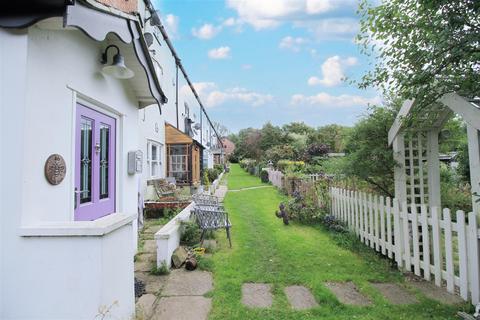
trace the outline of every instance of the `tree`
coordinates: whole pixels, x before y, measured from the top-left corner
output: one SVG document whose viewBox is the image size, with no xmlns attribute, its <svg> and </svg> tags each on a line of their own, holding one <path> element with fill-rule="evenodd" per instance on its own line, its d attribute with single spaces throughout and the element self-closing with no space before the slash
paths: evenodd
<svg viewBox="0 0 480 320">
<path fill-rule="evenodd" d="M 351 128 L 335 124 L 327 125 L 326 126 L 320 127 L 314 132 L 309 135 L 308 143 L 311 144 L 316 143 L 320 143 L 325 144 L 329 148 L 330 152 L 343 152 L 345 145 L 345 141 L 348 136 L 349 132 Z"/>
<path fill-rule="evenodd" d="M 343 169 L 345 174 L 357 177 L 365 181 L 374 189 L 387 196 L 394 197 L 394 168 L 395 162 L 393 158 L 393 153 L 388 144 L 388 132 L 395 119 L 398 109 L 398 104 L 394 104 L 386 107 L 378 107 L 374 106 L 370 107 L 370 114 L 359 121 L 353 128 L 346 145 L 346 149 L 347 155 L 345 159 Z"/>
<path fill-rule="evenodd" d="M 229 135 L 230 132 L 228 128 L 220 123 L 214 121 L 213 123 L 213 127 L 216 131 L 217 133 L 220 137 L 224 137 L 228 135 Z"/>
<path fill-rule="evenodd" d="M 262 127 L 261 132 L 260 145 L 262 150 L 265 151 L 277 145 L 279 145 L 283 143 L 284 139 L 283 140 L 284 135 L 282 131 L 279 127 L 275 126 L 274 126 L 269 122 L 268 122 Z"/>
<path fill-rule="evenodd" d="M 294 122 L 285 125 L 281 128 L 287 133 L 293 133 L 297 134 L 308 135 L 314 132 L 314 129 L 303 122 Z"/>
<path fill-rule="evenodd" d="M 386 94 L 394 90 L 395 95 L 403 99 L 416 99 L 420 106 L 426 106 L 447 92 L 456 92 L 467 97 L 473 97 L 480 93 L 480 0 L 386 0 L 376 7 L 371 6 L 368 0 L 362 0 L 358 9 L 361 15 L 360 32 L 357 39 L 361 46 L 362 51 L 377 58 L 373 69 L 365 74 L 359 83 L 360 88 L 372 86 L 381 88 Z"/>
</svg>

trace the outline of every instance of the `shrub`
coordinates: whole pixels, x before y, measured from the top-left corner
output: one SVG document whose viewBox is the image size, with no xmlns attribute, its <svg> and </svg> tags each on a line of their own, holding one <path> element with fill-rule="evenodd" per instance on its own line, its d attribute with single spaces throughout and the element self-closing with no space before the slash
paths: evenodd
<svg viewBox="0 0 480 320">
<path fill-rule="evenodd" d="M 202 179 L 202 183 L 205 187 L 208 191 L 208 189 L 210 185 L 210 181 L 209 177 L 208 170 L 204 170 Z"/>
<path fill-rule="evenodd" d="M 288 171 L 297 172 L 301 172 L 305 167 L 305 163 L 302 161 L 281 160 L 280 160 L 277 163 L 277 168 L 284 173 Z"/>
<path fill-rule="evenodd" d="M 322 217 L 321 221 L 322 223 L 328 230 L 341 233 L 345 233 L 348 231 L 344 224 L 342 223 L 332 215 L 326 215 Z"/>
<path fill-rule="evenodd" d="M 217 172 L 219 176 L 224 170 L 224 166 L 221 164 L 216 164 L 215 163 L 214 168 Z"/>
<path fill-rule="evenodd" d="M 264 169 L 262 169 L 260 173 L 260 177 L 262 182 L 267 183 L 269 182 L 268 173 L 268 171 Z"/>
<path fill-rule="evenodd" d="M 171 272 L 170 271 L 166 263 L 164 262 L 163 261 L 160 267 L 158 267 L 155 265 L 151 268 L 150 273 L 154 275 L 167 275 Z"/>
<path fill-rule="evenodd" d="M 295 191 L 292 198 L 288 201 L 286 206 L 289 217 L 291 220 L 295 220 L 301 222 L 315 222 L 320 220 L 324 214 L 317 206 L 314 200 L 309 197 L 304 197 L 300 192 Z"/>
<path fill-rule="evenodd" d="M 186 245 L 188 246 L 192 246 L 198 244 L 200 241 L 201 232 L 199 227 L 196 222 L 192 221 L 186 221 L 182 222 L 183 231 L 181 237 L 181 243 Z"/>
<path fill-rule="evenodd" d="M 219 174 L 216 169 L 211 168 L 206 170 L 208 177 L 209 181 L 213 182 L 214 181 L 218 178 Z"/>
</svg>

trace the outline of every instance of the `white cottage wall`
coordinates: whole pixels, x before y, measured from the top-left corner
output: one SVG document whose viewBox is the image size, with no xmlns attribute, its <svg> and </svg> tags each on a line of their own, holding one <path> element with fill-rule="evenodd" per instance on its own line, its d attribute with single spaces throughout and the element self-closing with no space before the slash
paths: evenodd
<svg viewBox="0 0 480 320">
<path fill-rule="evenodd" d="M 137 104 L 127 82 L 101 75 L 99 60 L 101 46 L 79 31 L 47 30 L 31 27 L 27 34 L 19 35 L 0 29 L 1 73 L 2 102 L 1 150 L 8 150 L 9 157 L 2 160 L 1 173 L 2 194 L 1 203 L 1 282 L 0 319 L 93 319 L 102 306 L 109 306 L 116 301 L 109 314 L 119 318 L 128 318 L 134 311 L 133 276 L 133 261 L 134 245 L 131 234 L 136 234 L 136 228 L 125 218 L 113 228 L 93 236 L 68 236 L 70 228 L 75 225 L 73 214 L 74 111 L 76 99 L 81 97 L 118 116 L 117 185 L 117 211 L 127 215 L 135 215 L 137 210 L 137 176 L 126 174 L 127 152 L 138 148 L 138 115 Z M 47 157 L 54 153 L 62 154 L 68 167 L 65 179 L 59 186 L 49 186 L 44 177 L 44 164 Z M 46 224 L 59 225 L 65 223 L 64 236 L 41 236 L 41 226 Z M 22 236 L 26 228 L 34 235 L 38 226 L 39 236 Z M 88 225 L 80 231 L 88 233 L 90 229 Z"/>
<path fill-rule="evenodd" d="M 15 261 L 18 254 L 14 250 L 16 249 L 11 239 L 16 236 L 16 228 L 19 224 L 22 204 L 21 189 L 23 178 L 22 166 L 17 165 L 22 162 L 24 150 L 22 143 L 24 136 L 25 95 L 24 95 L 26 79 L 26 49 L 28 37 L 26 33 L 21 31 L 7 32 L 0 30 L 0 162 L 0 272 L 0 319 L 7 319 L 7 306 L 6 297 L 10 294 L 6 281 L 11 276 L 8 262 Z"/>
<path fill-rule="evenodd" d="M 147 186 L 147 182 L 151 177 L 149 165 L 147 162 L 148 152 L 147 146 L 149 141 L 156 142 L 162 146 L 161 163 L 159 168 L 160 174 L 157 178 L 165 178 L 166 174 L 166 158 L 165 135 L 165 123 L 164 116 L 160 114 L 159 110 L 157 105 L 152 105 L 139 111 L 139 126 L 140 130 L 139 141 L 139 145 L 144 155 L 142 178 L 142 185 L 144 192 L 144 199 L 153 199 L 153 192 Z"/>
</svg>

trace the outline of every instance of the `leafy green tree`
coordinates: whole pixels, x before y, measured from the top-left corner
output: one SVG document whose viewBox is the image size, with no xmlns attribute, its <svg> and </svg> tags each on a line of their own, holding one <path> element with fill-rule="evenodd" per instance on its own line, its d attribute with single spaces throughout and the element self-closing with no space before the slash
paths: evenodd
<svg viewBox="0 0 480 320">
<path fill-rule="evenodd" d="M 361 119 L 353 128 L 346 145 L 346 151 L 347 155 L 343 164 L 343 170 L 345 174 L 356 177 L 367 182 L 374 189 L 387 196 L 394 197 L 394 168 L 395 162 L 393 158 L 393 153 L 388 144 L 388 132 L 396 116 L 398 108 L 397 104 L 385 107 L 378 107 L 374 106 L 370 107 L 370 114 Z"/>
<path fill-rule="evenodd" d="M 364 75 L 359 84 L 362 89 L 370 86 L 382 88 L 386 94 L 394 90 L 397 97 L 404 99 L 416 98 L 422 107 L 448 92 L 456 92 L 467 97 L 473 97 L 480 92 L 480 0 L 386 0 L 374 7 L 369 0 L 361 0 L 359 11 L 361 15 L 360 32 L 357 39 L 361 46 L 362 51 L 377 58 L 374 67 Z"/>
<path fill-rule="evenodd" d="M 285 125 L 281 128 L 287 133 L 292 133 L 304 135 L 308 135 L 313 133 L 314 129 L 303 122 L 294 122 Z"/>
<path fill-rule="evenodd" d="M 308 144 L 320 143 L 324 144 L 329 148 L 330 152 L 336 152 L 336 153 L 344 151 L 345 143 L 351 128 L 343 126 L 336 124 L 331 124 L 324 126 L 320 127 L 314 132 L 310 134 L 308 140 Z"/>
<path fill-rule="evenodd" d="M 266 161 L 272 161 L 274 166 L 276 166 L 278 161 L 282 159 L 291 160 L 295 160 L 296 158 L 295 151 L 294 149 L 291 145 L 287 144 L 283 144 L 285 145 L 281 145 L 275 146 L 269 149 L 265 152 L 264 159 Z"/>
<path fill-rule="evenodd" d="M 457 151 L 462 147 L 462 145 L 467 143 L 467 135 L 466 126 L 464 122 L 459 118 L 456 117 L 451 119 L 445 124 L 440 133 L 439 142 L 440 152 L 445 153 Z"/>
<path fill-rule="evenodd" d="M 260 131 L 261 133 L 260 142 L 260 146 L 263 151 L 265 151 L 269 149 L 274 146 L 282 144 L 284 141 L 284 136 L 283 132 L 280 127 L 274 126 L 269 122 L 264 125 Z"/>
</svg>

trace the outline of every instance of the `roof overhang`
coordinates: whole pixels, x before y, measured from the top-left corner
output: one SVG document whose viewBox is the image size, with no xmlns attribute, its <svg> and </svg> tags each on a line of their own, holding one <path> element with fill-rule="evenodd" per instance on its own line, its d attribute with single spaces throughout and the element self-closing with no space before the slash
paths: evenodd
<svg viewBox="0 0 480 320">
<path fill-rule="evenodd" d="M 65 12 L 67 6 L 74 5 L 75 1 L 73 0 L 31 0 L 27 2 L 23 1 L 5 1 L 2 5 L 0 12 L 0 27 L 5 28 L 26 28 L 42 20 L 54 17 L 61 17 Z"/>
<path fill-rule="evenodd" d="M 437 100 L 437 102 L 423 108 L 421 114 L 417 114 L 413 117 L 414 112 L 418 107 L 414 100 L 406 100 L 402 106 L 395 120 L 388 133 L 388 142 L 390 146 L 397 136 L 402 132 L 408 130 L 437 130 L 441 129 L 447 120 L 455 113 L 462 117 L 464 121 L 475 128 L 480 129 L 480 107 L 455 93 L 447 93 Z"/>
<path fill-rule="evenodd" d="M 156 103 L 161 111 L 160 106 L 168 101 L 162 89 L 156 74 L 154 65 L 144 38 L 139 22 L 131 15 L 125 14 L 121 15 L 110 12 L 89 4 L 84 4 L 79 1 L 69 0 L 32 0 L 33 4 L 13 1 L 6 7 L 13 7 L 9 10 L 2 10 L 0 14 L 0 27 L 13 28 L 26 28 L 41 20 L 53 17 L 63 17 L 63 28 L 74 28 L 79 30 L 95 41 L 107 41 L 120 47 L 122 53 L 125 57 L 126 64 L 134 71 L 135 76 L 128 81 L 137 99 L 139 109 Z"/>
</svg>

